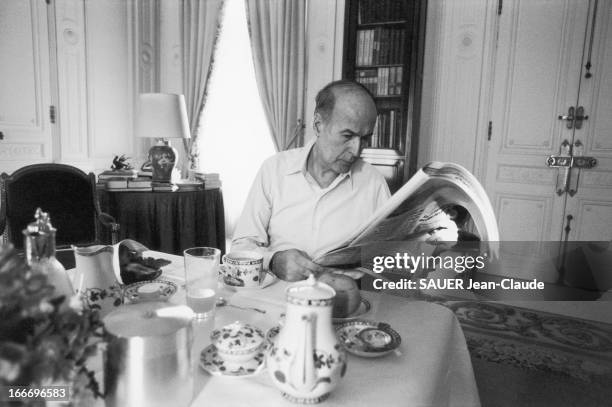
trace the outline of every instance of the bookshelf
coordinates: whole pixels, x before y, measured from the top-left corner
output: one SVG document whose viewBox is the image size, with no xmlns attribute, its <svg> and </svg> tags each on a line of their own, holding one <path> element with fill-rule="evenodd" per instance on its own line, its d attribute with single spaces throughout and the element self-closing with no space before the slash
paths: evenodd
<svg viewBox="0 0 612 407">
<path fill-rule="evenodd" d="M 380 170 L 387 180 L 392 191 L 397 190 L 416 170 L 416 155 L 418 148 L 418 135 L 425 24 L 426 0 L 346 0 L 344 45 L 343 78 L 354 80 L 361 83 L 369 89 L 374 96 L 378 110 L 377 122 L 372 136 L 362 153 L 362 157 Z"/>
</svg>

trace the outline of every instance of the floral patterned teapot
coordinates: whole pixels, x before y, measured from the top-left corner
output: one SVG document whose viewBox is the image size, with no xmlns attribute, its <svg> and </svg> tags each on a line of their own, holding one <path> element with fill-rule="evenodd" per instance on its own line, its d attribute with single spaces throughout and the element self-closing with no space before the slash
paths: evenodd
<svg viewBox="0 0 612 407">
<path fill-rule="evenodd" d="M 325 400 L 337 385 L 346 372 L 347 360 L 345 351 L 337 339 L 332 324 L 332 309 L 335 292 L 329 285 L 318 282 L 312 274 L 307 280 L 290 286 L 287 290 L 287 309 L 285 323 L 267 355 L 267 369 L 276 387 L 280 389 L 284 397 L 296 403 L 313 404 Z"/>
</svg>

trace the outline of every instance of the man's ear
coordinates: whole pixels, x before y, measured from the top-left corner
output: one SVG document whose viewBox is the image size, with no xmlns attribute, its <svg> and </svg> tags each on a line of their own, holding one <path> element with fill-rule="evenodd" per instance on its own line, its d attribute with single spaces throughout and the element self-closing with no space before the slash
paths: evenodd
<svg viewBox="0 0 612 407">
<path fill-rule="evenodd" d="M 319 136 L 320 130 L 322 123 L 322 118 L 320 114 L 318 112 L 314 114 L 313 123 L 313 129 L 315 133 L 316 136 Z"/>
</svg>

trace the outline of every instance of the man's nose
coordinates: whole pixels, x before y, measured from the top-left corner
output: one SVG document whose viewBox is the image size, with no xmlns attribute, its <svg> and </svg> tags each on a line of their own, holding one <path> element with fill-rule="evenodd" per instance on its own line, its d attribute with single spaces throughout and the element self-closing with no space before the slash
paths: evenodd
<svg viewBox="0 0 612 407">
<path fill-rule="evenodd" d="M 351 138 L 349 147 L 349 151 L 351 152 L 353 156 L 357 157 L 360 155 L 361 149 L 361 137 L 357 136 L 355 136 Z"/>
</svg>

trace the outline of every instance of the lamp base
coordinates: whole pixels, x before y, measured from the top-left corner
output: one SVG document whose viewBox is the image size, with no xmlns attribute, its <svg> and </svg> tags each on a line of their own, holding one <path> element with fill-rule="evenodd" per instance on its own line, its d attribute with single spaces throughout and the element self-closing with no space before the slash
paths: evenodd
<svg viewBox="0 0 612 407">
<path fill-rule="evenodd" d="M 152 181 L 170 183 L 174 169 L 176 165 L 177 155 L 177 150 L 170 145 L 161 143 L 153 146 L 149 151 L 149 161 L 151 162 L 152 172 Z"/>
</svg>

